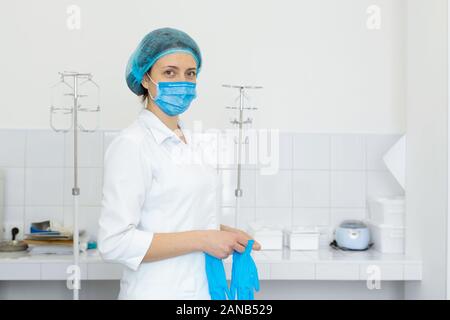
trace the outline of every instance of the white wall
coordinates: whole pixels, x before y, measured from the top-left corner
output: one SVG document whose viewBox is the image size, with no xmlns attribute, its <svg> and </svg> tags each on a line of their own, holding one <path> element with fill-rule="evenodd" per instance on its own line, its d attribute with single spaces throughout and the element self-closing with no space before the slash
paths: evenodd
<svg viewBox="0 0 450 320">
<path fill-rule="evenodd" d="M 231 114 L 223 107 L 234 100 L 234 92 L 221 88 L 221 83 L 248 83 L 266 86 L 263 92 L 254 95 L 255 103 L 262 107 L 255 116 L 256 127 L 270 127 L 296 131 L 339 132 L 402 133 L 405 129 L 404 79 L 404 27 L 405 5 L 404 0 L 336 0 L 272 1 L 268 0 L 192 1 L 118 1 L 16 0 L 3 5 L 0 14 L 0 37 L 2 41 L 2 58 L 0 62 L 0 84 L 2 91 L 0 98 L 0 128 L 48 128 L 49 86 L 57 80 L 57 71 L 72 70 L 92 72 L 102 88 L 102 128 L 123 128 L 133 120 L 140 105 L 137 98 L 129 91 L 124 81 L 124 69 L 129 56 L 143 36 L 152 29 L 164 26 L 171 26 L 183 29 L 198 41 L 204 55 L 204 66 L 199 79 L 199 97 L 186 116 L 188 120 L 202 119 L 207 127 L 225 127 Z M 81 8 L 81 30 L 71 31 L 66 27 L 67 7 L 75 3 Z M 381 7 L 381 30 L 366 29 L 367 7 L 374 4 Z"/>
<path fill-rule="evenodd" d="M 447 66 L 448 56 L 447 45 L 448 41 L 447 22 L 447 1 L 443 0 L 422 1 L 418 0 L 408 0 L 408 31 L 407 98 L 407 193 L 407 219 L 406 250 L 408 254 L 421 255 L 423 259 L 423 281 L 416 283 L 407 283 L 405 289 L 405 298 L 410 299 L 444 299 L 446 295 L 447 240 L 448 158 L 448 120 L 447 81 L 448 77 Z"/>
</svg>

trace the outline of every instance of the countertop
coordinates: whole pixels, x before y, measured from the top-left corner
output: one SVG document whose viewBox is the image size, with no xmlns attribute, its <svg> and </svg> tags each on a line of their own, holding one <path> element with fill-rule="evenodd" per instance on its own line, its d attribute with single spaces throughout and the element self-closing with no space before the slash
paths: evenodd
<svg viewBox="0 0 450 320">
<path fill-rule="evenodd" d="M 404 281 L 422 280 L 422 260 L 399 254 L 383 254 L 371 249 L 363 252 L 351 252 L 339 251 L 329 248 L 325 248 L 314 251 L 290 251 L 287 247 L 282 250 L 253 251 L 252 255 L 257 265 L 260 280 L 364 280 L 376 278 L 381 280 Z M 8 253 L 0 252 L 0 280 L 67 280 L 66 268 L 71 265 L 73 259 L 72 255 L 30 255 L 27 251 L 22 252 Z M 100 256 L 97 250 L 89 250 L 84 253 L 80 253 L 80 263 L 82 280 L 115 280 L 120 279 L 123 267 L 119 264 L 104 262 Z M 232 258 L 230 255 L 224 262 L 228 280 L 231 274 Z"/>
</svg>

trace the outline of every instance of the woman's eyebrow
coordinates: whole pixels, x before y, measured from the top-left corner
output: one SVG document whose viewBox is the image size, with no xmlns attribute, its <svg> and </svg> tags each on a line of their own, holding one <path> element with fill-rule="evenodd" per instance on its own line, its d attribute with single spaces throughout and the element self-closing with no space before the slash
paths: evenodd
<svg viewBox="0 0 450 320">
<path fill-rule="evenodd" d="M 162 67 L 165 68 L 172 68 L 177 70 L 181 69 L 177 66 L 173 66 L 170 65 Z M 186 71 L 194 70 L 198 69 L 196 67 L 193 67 L 186 69 Z"/>
</svg>

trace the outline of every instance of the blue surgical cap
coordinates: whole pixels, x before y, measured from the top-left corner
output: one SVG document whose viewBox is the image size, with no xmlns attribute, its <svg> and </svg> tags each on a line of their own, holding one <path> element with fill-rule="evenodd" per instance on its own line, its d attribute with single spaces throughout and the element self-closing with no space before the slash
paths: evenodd
<svg viewBox="0 0 450 320">
<path fill-rule="evenodd" d="M 195 59 L 197 66 L 197 72 L 199 72 L 201 67 L 201 54 L 198 46 L 194 40 L 187 34 L 183 31 L 171 28 L 162 28 L 151 31 L 144 37 L 130 57 L 126 69 L 126 81 L 128 86 L 135 94 L 139 96 L 144 94 L 147 90 L 140 84 L 145 74 L 158 59 L 166 55 L 177 52 L 183 52 L 190 53 Z"/>
</svg>

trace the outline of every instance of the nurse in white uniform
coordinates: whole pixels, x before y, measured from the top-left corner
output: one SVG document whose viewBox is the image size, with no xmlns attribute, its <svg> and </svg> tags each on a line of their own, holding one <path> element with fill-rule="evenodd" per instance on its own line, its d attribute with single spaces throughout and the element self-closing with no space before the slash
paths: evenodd
<svg viewBox="0 0 450 320">
<path fill-rule="evenodd" d="M 182 31 L 170 28 L 161 28 L 153 31 L 146 35 L 130 58 L 126 72 L 127 85 L 136 95 L 142 96 L 146 106 L 132 124 L 120 132 L 110 144 L 105 153 L 102 210 L 99 222 L 98 245 L 103 260 L 120 263 L 125 266 L 120 285 L 119 299 L 210 299 L 206 274 L 204 252 L 223 259 L 229 256 L 234 250 L 242 252 L 251 237 L 243 231 L 220 224 L 217 218 L 220 207 L 218 195 L 221 191 L 215 168 L 198 160 L 199 150 L 192 142 L 178 116 L 185 111 L 196 96 L 195 90 L 197 75 L 201 67 L 201 53 L 194 40 Z M 255 242 L 252 250 L 260 250 L 260 244 Z"/>
</svg>

